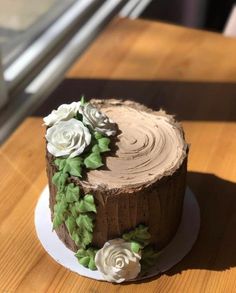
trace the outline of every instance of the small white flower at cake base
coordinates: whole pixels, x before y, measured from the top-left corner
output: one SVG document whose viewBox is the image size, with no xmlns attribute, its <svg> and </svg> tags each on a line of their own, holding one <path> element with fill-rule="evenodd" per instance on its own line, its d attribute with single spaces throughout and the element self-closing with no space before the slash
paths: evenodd
<svg viewBox="0 0 236 293">
<path fill-rule="evenodd" d="M 44 124 L 48 126 L 51 126 L 56 124 L 60 122 L 61 121 L 65 121 L 69 120 L 75 116 L 79 110 L 81 106 L 81 102 L 73 102 L 70 104 L 63 104 L 59 106 L 57 110 L 53 110 L 49 115 L 43 118 Z"/>
<path fill-rule="evenodd" d="M 79 112 L 83 117 L 83 122 L 84 124 L 89 126 L 94 130 L 98 132 L 107 136 L 114 136 L 116 133 L 116 124 L 103 113 L 102 113 L 95 107 L 91 104 L 90 103 L 86 103 L 86 104 L 80 107 Z"/>
<path fill-rule="evenodd" d="M 127 242 L 122 239 L 114 239 L 105 243 L 103 247 L 99 250 L 97 252 L 95 256 L 95 263 L 97 268 L 102 274 L 105 280 L 111 282 L 120 283 L 126 281 L 131 280 L 137 277 L 141 270 L 140 259 L 141 259 L 141 255 L 132 251 L 130 242 Z"/>
<path fill-rule="evenodd" d="M 65 156 L 69 156 L 70 159 L 83 153 L 84 149 L 90 144 L 91 140 L 91 135 L 87 127 L 83 125 L 84 124 L 80 121 L 73 118 L 68 121 L 60 121 L 55 125 L 47 129 L 46 136 L 47 144 L 47 148 L 49 152 L 56 157 Z"/>
</svg>

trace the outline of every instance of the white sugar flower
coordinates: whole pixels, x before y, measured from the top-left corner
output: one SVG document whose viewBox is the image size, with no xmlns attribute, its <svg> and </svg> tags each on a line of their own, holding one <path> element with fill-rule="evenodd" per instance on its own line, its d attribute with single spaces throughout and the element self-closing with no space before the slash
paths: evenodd
<svg viewBox="0 0 236 293">
<path fill-rule="evenodd" d="M 85 105 L 80 107 L 79 111 L 83 116 L 83 122 L 84 124 L 89 126 L 94 130 L 98 132 L 107 136 L 112 136 L 116 134 L 116 124 L 103 113 L 102 113 L 95 107 L 91 104 L 90 103 L 86 103 Z"/>
<path fill-rule="evenodd" d="M 47 148 L 49 152 L 56 157 L 64 156 L 68 156 L 72 158 L 81 154 L 84 150 L 91 142 L 91 135 L 88 129 L 82 122 L 73 118 L 67 121 L 60 121 L 55 125 L 47 129 L 46 136 L 47 144 Z"/>
<path fill-rule="evenodd" d="M 81 103 L 79 102 L 74 102 L 70 104 L 63 104 L 59 106 L 57 110 L 53 110 L 49 115 L 43 118 L 45 125 L 50 126 L 54 125 L 61 121 L 66 121 L 74 117 L 79 110 L 81 106 Z"/>
<path fill-rule="evenodd" d="M 141 269 L 141 266 L 139 262 L 141 258 L 140 254 L 134 253 L 131 249 L 131 243 L 127 242 L 122 239 L 114 239 L 105 243 L 103 247 L 99 250 L 97 252 L 95 256 L 95 263 L 97 268 L 103 275 L 105 280 L 112 282 L 121 283 L 121 282 L 134 279 L 139 273 Z"/>
</svg>

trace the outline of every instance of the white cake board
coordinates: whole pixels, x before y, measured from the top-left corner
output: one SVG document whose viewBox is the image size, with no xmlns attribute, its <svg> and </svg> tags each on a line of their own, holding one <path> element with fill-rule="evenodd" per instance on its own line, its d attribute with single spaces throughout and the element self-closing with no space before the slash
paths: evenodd
<svg viewBox="0 0 236 293">
<path fill-rule="evenodd" d="M 172 240 L 162 251 L 158 259 L 156 266 L 149 271 L 145 276 L 137 277 L 135 281 L 155 276 L 168 270 L 183 259 L 190 251 L 197 238 L 200 226 L 200 212 L 198 203 L 194 195 L 190 189 L 186 188 L 184 201 L 182 218 L 176 234 Z M 49 207 L 49 193 L 48 186 L 46 186 L 39 198 L 35 211 L 35 224 L 37 235 L 44 248 L 51 257 L 57 262 L 68 269 L 83 276 L 98 280 L 105 280 L 99 271 L 92 271 L 79 264 L 77 259 L 72 251 L 65 246 L 52 229 L 51 215 Z"/>
</svg>

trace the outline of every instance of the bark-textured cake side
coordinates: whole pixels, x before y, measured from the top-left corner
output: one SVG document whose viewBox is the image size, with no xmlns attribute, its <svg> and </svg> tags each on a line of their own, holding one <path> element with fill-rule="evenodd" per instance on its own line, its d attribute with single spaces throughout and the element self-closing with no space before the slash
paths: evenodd
<svg viewBox="0 0 236 293">
<path fill-rule="evenodd" d="M 151 242 L 156 248 L 161 249 L 168 243 L 175 234 L 181 218 L 183 201 L 185 192 L 187 165 L 187 160 L 186 158 L 180 168 L 171 176 L 165 177 L 147 188 L 132 192 L 127 192 L 110 194 L 110 190 L 98 189 L 97 190 L 80 187 L 85 193 L 89 192 L 93 194 L 97 208 L 93 238 L 93 246 L 102 247 L 105 242 L 111 239 L 119 237 L 124 233 L 134 228 L 139 224 L 144 224 L 148 226 L 150 234 L 152 235 Z M 52 215 L 54 206 L 56 202 L 56 187 L 51 183 L 51 179 L 56 169 L 51 160 L 51 157 L 48 153 L 48 173 L 50 196 L 50 207 Z M 56 231 L 60 239 L 65 243 L 67 247 L 74 251 L 78 249 L 74 242 L 69 235 L 66 227 L 63 223 Z"/>
</svg>

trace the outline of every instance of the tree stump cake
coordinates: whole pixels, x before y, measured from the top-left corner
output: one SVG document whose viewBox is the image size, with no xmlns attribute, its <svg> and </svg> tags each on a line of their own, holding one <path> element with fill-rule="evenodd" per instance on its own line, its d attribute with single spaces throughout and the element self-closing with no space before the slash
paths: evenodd
<svg viewBox="0 0 236 293">
<path fill-rule="evenodd" d="M 96 170 L 90 170 L 81 178 L 72 176 L 68 179 L 80 188 L 84 194 L 91 193 L 94 197 L 97 210 L 92 242 L 93 246 L 100 248 L 109 240 L 116 238 L 142 224 L 148 226 L 151 236 L 150 243 L 159 250 L 166 246 L 176 232 L 181 218 L 187 168 L 187 159 L 188 147 L 184 139 L 184 134 L 180 125 L 174 120 L 173 116 L 168 115 L 163 111 L 153 111 L 137 103 L 127 101 L 111 100 L 95 100 L 91 102 L 116 123 L 118 127 L 118 134 L 112 140 L 111 150 L 104 159 L 104 166 Z M 58 168 L 54 162 L 54 156 L 47 151 L 47 170 L 50 193 L 50 208 L 53 216 L 53 211 L 56 200 L 57 187 L 52 183 L 52 178 Z M 63 223 L 55 230 L 59 237 L 71 250 L 75 251 L 79 248 L 71 238 L 65 224 Z"/>
</svg>

